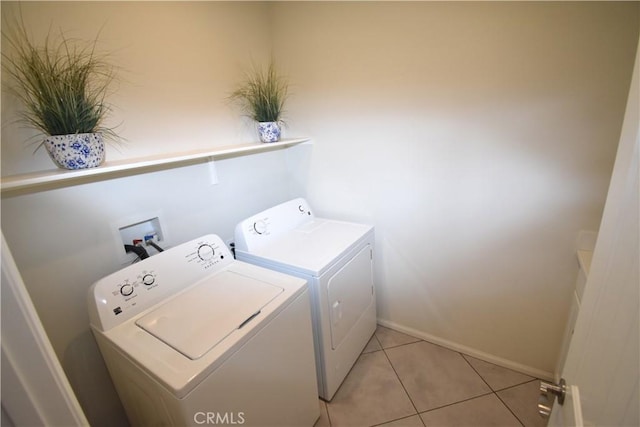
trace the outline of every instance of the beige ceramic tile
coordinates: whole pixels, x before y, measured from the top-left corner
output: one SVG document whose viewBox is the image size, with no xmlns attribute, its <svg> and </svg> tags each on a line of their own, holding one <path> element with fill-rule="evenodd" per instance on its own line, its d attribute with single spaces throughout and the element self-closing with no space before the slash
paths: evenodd
<svg viewBox="0 0 640 427">
<path fill-rule="evenodd" d="M 525 427 L 545 427 L 548 422 L 538 414 L 537 405 L 539 394 L 540 380 L 535 380 L 530 382 L 517 386 L 499 391 L 497 394 L 502 400 L 511 410 L 515 414 Z"/>
<path fill-rule="evenodd" d="M 416 414 L 415 410 L 383 351 L 377 351 L 370 353 L 362 354 L 332 400 L 327 406 L 330 421 L 332 426 L 369 426 L 383 423 Z"/>
<path fill-rule="evenodd" d="M 319 418 L 314 425 L 314 427 L 330 427 L 331 425 L 329 421 L 326 405 L 325 401 L 319 400 L 320 412 L 320 416 Z"/>
<path fill-rule="evenodd" d="M 466 359 L 484 380 L 488 383 L 491 388 L 495 391 L 521 384 L 528 382 L 534 379 L 534 378 L 524 374 L 505 368 L 465 355 L 462 356 Z"/>
<path fill-rule="evenodd" d="M 378 427 L 425 427 L 419 415 L 414 415 L 409 417 L 408 417 L 397 420 L 377 426 Z"/>
<path fill-rule="evenodd" d="M 490 394 L 420 414 L 426 427 L 435 426 L 441 427 L 480 426 L 497 426 L 501 427 L 516 426 L 520 427 L 520 422 L 498 398 L 493 393 Z"/>
<path fill-rule="evenodd" d="M 417 409 L 421 412 L 447 405 L 482 395 L 491 392 L 490 388 L 465 360 L 461 354 L 424 341 L 423 341 L 384 350 Z"/>
<path fill-rule="evenodd" d="M 382 347 L 383 348 L 388 348 L 410 343 L 421 341 L 420 339 L 393 330 L 382 326 L 378 325 L 376 330 L 375 335 Z"/>
<path fill-rule="evenodd" d="M 379 342 L 374 334 L 369 341 L 362 352 L 363 353 L 369 353 L 375 351 L 381 350 L 382 348 L 379 343 Z"/>
</svg>

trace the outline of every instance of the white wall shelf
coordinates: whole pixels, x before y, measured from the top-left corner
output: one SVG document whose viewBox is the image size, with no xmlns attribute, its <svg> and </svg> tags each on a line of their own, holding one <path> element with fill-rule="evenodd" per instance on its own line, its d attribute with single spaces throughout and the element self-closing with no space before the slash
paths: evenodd
<svg viewBox="0 0 640 427">
<path fill-rule="evenodd" d="M 1 184 L 2 194 L 22 194 L 52 189 L 89 182 L 101 181 L 113 178 L 180 166 L 180 164 L 196 163 L 210 158 L 214 159 L 263 152 L 288 147 L 309 141 L 309 138 L 290 138 L 274 143 L 258 143 L 215 147 L 208 150 L 199 150 L 163 155 L 158 155 L 126 160 L 107 162 L 96 168 L 73 170 L 56 169 L 2 177 Z"/>
</svg>

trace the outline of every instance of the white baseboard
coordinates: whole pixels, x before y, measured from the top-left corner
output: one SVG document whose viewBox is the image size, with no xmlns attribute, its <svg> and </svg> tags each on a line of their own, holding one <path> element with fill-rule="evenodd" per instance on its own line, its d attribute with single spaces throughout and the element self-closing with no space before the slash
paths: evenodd
<svg viewBox="0 0 640 427">
<path fill-rule="evenodd" d="M 542 370 L 525 365 L 506 359 L 457 343 L 432 335 L 386 320 L 378 318 L 376 322 L 380 325 L 394 330 L 441 346 L 502 367 L 509 369 L 534 377 L 551 381 L 555 378 L 553 373 Z"/>
</svg>

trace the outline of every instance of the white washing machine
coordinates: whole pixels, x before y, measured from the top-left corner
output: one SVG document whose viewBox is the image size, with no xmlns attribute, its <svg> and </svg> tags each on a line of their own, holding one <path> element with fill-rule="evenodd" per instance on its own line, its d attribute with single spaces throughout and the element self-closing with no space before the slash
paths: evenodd
<svg viewBox="0 0 640 427">
<path fill-rule="evenodd" d="M 332 399 L 335 393 L 376 329 L 376 302 L 373 275 L 373 259 L 374 231 L 372 226 L 315 217 L 305 199 L 298 198 L 266 210 L 242 221 L 235 229 L 235 246 L 237 259 L 300 277 L 308 281 L 311 293 L 314 337 L 319 396 L 328 401 Z"/>
<path fill-rule="evenodd" d="M 165 251 L 99 280 L 90 288 L 88 304 L 91 326 L 109 371 L 132 425 L 166 426 L 201 425 L 235 425 L 312 426 L 319 416 L 309 296 L 305 280 L 235 260 L 218 235 L 208 235 Z"/>
</svg>

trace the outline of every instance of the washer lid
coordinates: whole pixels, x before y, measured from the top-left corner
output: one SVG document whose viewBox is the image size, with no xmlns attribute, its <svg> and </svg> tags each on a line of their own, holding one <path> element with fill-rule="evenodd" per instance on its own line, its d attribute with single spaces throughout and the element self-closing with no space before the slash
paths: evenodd
<svg viewBox="0 0 640 427">
<path fill-rule="evenodd" d="M 186 292 L 179 295 L 137 320 L 137 325 L 185 356 L 193 360 L 199 359 L 233 332 L 241 327 L 279 294 L 285 290 L 281 287 L 230 271 L 223 271 L 202 281 Z"/>
</svg>

